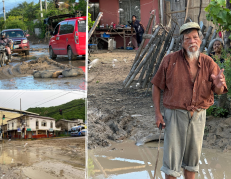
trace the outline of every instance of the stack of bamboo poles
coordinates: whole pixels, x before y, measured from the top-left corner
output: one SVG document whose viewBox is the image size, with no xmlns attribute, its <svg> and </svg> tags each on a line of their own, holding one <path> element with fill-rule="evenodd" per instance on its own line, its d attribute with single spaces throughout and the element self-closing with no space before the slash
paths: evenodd
<svg viewBox="0 0 231 179">
<path fill-rule="evenodd" d="M 127 89 L 132 83 L 132 82 L 136 81 L 136 86 L 143 89 L 147 88 L 147 90 L 151 88 L 151 80 L 156 74 L 164 56 L 169 54 L 172 51 L 176 51 L 180 50 L 181 46 L 180 37 L 176 38 L 173 37 L 173 33 L 175 29 L 176 25 L 169 32 L 161 25 L 157 26 L 152 34 L 144 34 L 143 37 L 145 39 L 150 39 L 148 43 L 142 51 L 141 46 L 137 52 L 137 53 L 130 71 L 126 78 L 123 82 L 123 84 Z M 210 26 L 207 31 L 200 47 L 200 52 L 204 51 L 205 47 L 208 47 L 207 54 L 211 52 L 213 46 L 209 46 L 209 42 L 217 37 L 217 33 L 215 29 L 213 33 L 212 32 L 213 27 Z M 138 80 L 135 76 L 139 75 Z M 202 33 L 204 32 L 205 28 L 203 28 Z"/>
<path fill-rule="evenodd" d="M 175 27 L 170 30 L 169 32 L 162 26 L 157 26 L 152 34 L 148 43 L 145 47 L 140 53 L 140 56 L 136 55 L 134 62 L 130 71 L 123 83 L 126 89 L 127 88 L 128 88 L 135 79 L 138 74 L 140 75 L 137 82 L 137 86 L 139 86 L 142 88 L 147 88 L 151 87 L 150 81 L 152 78 L 156 73 L 160 65 L 162 60 L 166 53 L 169 54 L 172 49 L 174 45 L 174 41 L 173 34 Z"/>
</svg>

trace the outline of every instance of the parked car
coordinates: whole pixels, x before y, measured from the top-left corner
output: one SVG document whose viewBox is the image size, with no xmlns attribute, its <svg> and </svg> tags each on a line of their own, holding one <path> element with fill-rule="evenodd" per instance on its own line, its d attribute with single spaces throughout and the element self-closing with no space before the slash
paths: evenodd
<svg viewBox="0 0 231 179">
<path fill-rule="evenodd" d="M 85 126 L 75 126 L 71 128 L 71 135 L 72 137 L 77 136 L 82 136 L 82 135 L 81 131 L 85 129 Z"/>
<path fill-rule="evenodd" d="M 85 136 L 87 132 L 87 129 L 82 129 L 84 130 L 80 131 L 81 132 L 81 136 Z"/>
<path fill-rule="evenodd" d="M 27 38 L 27 37 L 31 36 L 29 34 L 25 34 L 23 30 L 21 29 L 4 29 L 6 30 L 1 31 L 6 33 L 6 37 L 13 41 L 13 47 L 12 49 L 13 53 L 25 53 L 25 55 L 29 55 L 29 51 L 30 47 L 29 42 Z"/>
<path fill-rule="evenodd" d="M 86 45 L 86 16 L 82 17 L 78 17 L 65 19 L 65 20 L 58 23 L 53 32 L 51 32 L 52 37 L 51 38 L 49 42 L 49 51 L 50 57 L 51 59 L 55 59 L 58 55 L 68 55 L 68 59 L 70 60 L 74 59 L 77 55 L 85 55 Z"/>
</svg>

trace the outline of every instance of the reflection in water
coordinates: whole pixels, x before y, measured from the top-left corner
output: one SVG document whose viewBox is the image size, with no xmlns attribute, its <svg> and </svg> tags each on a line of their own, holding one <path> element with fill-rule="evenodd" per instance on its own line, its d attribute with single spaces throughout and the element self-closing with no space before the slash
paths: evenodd
<svg viewBox="0 0 231 179">
<path fill-rule="evenodd" d="M 93 161 L 94 165 L 88 173 L 91 173 L 90 179 L 125 179 L 129 178 L 136 179 L 146 179 L 153 178 L 157 152 L 157 142 L 152 142 L 139 147 L 135 145 L 134 141 L 128 141 L 121 143 L 114 143 L 110 148 L 100 149 L 96 149 L 92 151 L 89 151 L 89 158 Z M 213 149 L 203 149 L 200 162 L 200 169 L 198 174 L 196 178 L 201 179 L 231 179 L 231 172 L 230 168 L 231 164 L 231 152 L 222 153 L 221 151 L 217 151 Z M 165 174 L 159 170 L 162 165 L 163 151 L 163 147 L 160 148 L 159 162 L 157 168 L 157 173 L 156 175 L 158 179 L 165 179 Z M 177 179 L 183 179 L 184 177 L 182 176 Z M 112 148 L 114 150 L 109 150 Z M 163 143 L 160 145 L 163 146 Z"/>
</svg>

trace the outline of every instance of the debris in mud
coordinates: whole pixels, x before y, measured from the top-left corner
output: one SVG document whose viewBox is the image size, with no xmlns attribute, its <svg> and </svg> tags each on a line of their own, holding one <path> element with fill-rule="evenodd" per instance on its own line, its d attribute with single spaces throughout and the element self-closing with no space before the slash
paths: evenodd
<svg viewBox="0 0 231 179">
<path fill-rule="evenodd" d="M 0 69 L 0 74 L 1 78 L 6 78 L 18 76 L 33 75 L 35 79 L 36 78 L 58 78 L 60 74 L 64 77 L 71 77 L 85 74 L 81 68 L 78 68 L 68 64 L 62 64 L 55 61 L 46 57 L 41 57 L 37 59 L 27 62 L 23 61 L 23 62 L 14 66 L 8 65 L 1 68 Z M 62 75 L 65 72 L 66 76 Z"/>
<path fill-rule="evenodd" d="M 89 133 L 88 138 L 88 148 L 91 149 L 95 148 L 99 146 L 105 147 L 110 146 L 110 141 L 108 140 L 118 141 L 123 140 L 129 137 L 134 128 L 135 122 L 134 124 L 133 119 L 130 114 L 126 113 L 121 107 L 121 109 L 115 110 L 108 110 L 107 113 L 103 114 L 96 109 L 90 109 L 88 113 L 89 125 L 88 129 Z"/>
<path fill-rule="evenodd" d="M 207 117 L 206 125 L 204 135 L 203 147 L 218 149 L 222 149 L 224 151 L 231 150 L 231 117 L 229 118 L 215 118 L 212 116 L 208 116 L 210 117 Z"/>
</svg>

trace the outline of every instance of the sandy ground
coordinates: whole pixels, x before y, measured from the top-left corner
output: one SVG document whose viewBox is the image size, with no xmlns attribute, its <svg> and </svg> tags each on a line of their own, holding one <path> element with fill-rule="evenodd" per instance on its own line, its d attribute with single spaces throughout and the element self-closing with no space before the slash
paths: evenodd
<svg viewBox="0 0 231 179">
<path fill-rule="evenodd" d="M 0 159 L 0 177 L 10 179 L 37 179 L 46 178 L 53 179 L 57 178 L 68 179 L 75 179 L 77 175 L 79 179 L 80 178 L 85 178 L 85 137 L 76 137 L 74 138 L 45 139 L 43 140 L 23 140 L 11 141 L 7 140 L 0 144 L 0 150 L 1 154 Z"/>
<path fill-rule="evenodd" d="M 74 60 L 70 61 L 68 60 L 67 56 L 62 56 L 64 55 L 59 56 L 54 60 L 49 59 L 48 44 L 31 44 L 30 52 L 30 56 L 24 56 L 24 54 L 20 54 L 14 53 L 12 56 L 12 62 L 8 65 L 0 68 L 0 85 L 1 89 L 74 89 L 85 90 L 85 75 L 79 75 L 75 77 L 65 77 L 65 78 L 61 75 L 57 78 L 34 78 L 33 73 L 36 71 L 61 71 L 71 69 L 75 69 L 85 65 L 85 57 L 78 57 Z"/>
<path fill-rule="evenodd" d="M 91 126 L 94 131 L 97 124 L 91 122 L 95 121 L 101 123 L 98 125 L 102 126 L 105 120 L 108 120 L 104 116 L 111 115 L 110 119 L 112 121 L 117 118 L 121 117 L 123 112 L 132 117 L 130 124 L 125 123 L 122 127 L 120 124 L 119 128 L 129 128 L 129 132 L 125 130 L 128 134 L 121 139 L 131 138 L 137 141 L 148 135 L 156 134 L 158 130 L 155 125 L 154 110 L 152 101 L 151 96 L 151 90 L 148 91 L 147 94 L 145 89 L 136 88 L 136 82 L 132 83 L 130 89 L 124 89 L 122 84 L 127 75 L 130 70 L 136 51 L 115 50 L 111 53 L 107 53 L 107 51 L 99 51 L 99 53 L 94 53 L 88 58 L 92 61 L 95 59 L 100 59 L 96 66 L 91 68 L 88 72 L 88 105 L 91 116 L 88 117 L 89 121 L 89 141 L 90 143 L 89 148 L 94 148 L 98 146 L 95 144 L 95 140 L 98 140 L 99 136 L 95 136 L 95 132 L 91 133 Z M 103 130 L 111 131 L 107 129 L 107 125 L 102 127 L 97 134 L 100 134 Z M 114 134 L 121 133 L 121 129 L 116 131 L 111 126 L 111 130 L 112 132 L 114 130 Z M 101 111 L 102 116 L 94 116 L 99 113 L 93 111 Z M 113 59 L 118 60 L 115 62 L 115 66 L 113 69 Z M 110 145 L 110 141 L 104 138 L 108 144 L 104 146 Z M 100 145 L 106 142 L 99 141 Z M 117 111 L 121 111 L 121 108 L 123 108 L 121 113 Z M 161 105 L 161 109 L 163 112 L 163 108 Z M 101 120 L 95 120 L 97 119 L 103 119 Z M 93 142 L 91 146 L 91 141 Z"/>
</svg>

